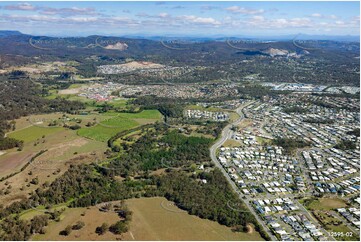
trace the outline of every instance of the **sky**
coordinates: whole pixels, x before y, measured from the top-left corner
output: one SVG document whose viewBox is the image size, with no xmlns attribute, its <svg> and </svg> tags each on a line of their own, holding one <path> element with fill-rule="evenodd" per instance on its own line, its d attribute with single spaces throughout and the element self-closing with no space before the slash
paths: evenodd
<svg viewBox="0 0 361 242">
<path fill-rule="evenodd" d="M 249 1 L 229 2 L 129 2 L 37 2 L 33 1 L 27 2 L 12 2 L 0 2 L 0 30 L 17 30 L 27 34 L 38 35 L 69 36 L 84 36 L 96 34 L 120 36 L 127 35 L 195 36 L 270 36 L 300 34 L 323 35 L 360 35 L 360 5 L 359 1 L 349 2 L 335 2 L 331 1 L 317 2 L 253 2 Z"/>
</svg>

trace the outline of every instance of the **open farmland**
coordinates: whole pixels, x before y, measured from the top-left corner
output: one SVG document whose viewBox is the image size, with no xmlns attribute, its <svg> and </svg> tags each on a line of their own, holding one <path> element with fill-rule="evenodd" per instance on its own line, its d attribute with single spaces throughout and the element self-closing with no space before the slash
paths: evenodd
<svg viewBox="0 0 361 242">
<path fill-rule="evenodd" d="M 51 182 L 57 177 L 63 174 L 71 164 L 89 163 L 93 161 L 97 158 L 102 158 L 102 154 L 106 147 L 104 143 L 78 136 L 74 130 L 64 128 L 60 126 L 48 127 L 47 123 L 50 120 L 58 120 L 63 114 L 45 114 L 43 115 L 36 115 L 29 117 L 23 117 L 16 120 L 16 128 L 14 131 L 7 133 L 7 136 L 19 139 L 24 141 L 23 149 L 19 152 L 16 148 L 8 150 L 0 156 L 0 178 L 8 178 L 0 183 L 0 189 L 3 193 L 0 197 L 0 204 L 5 205 L 12 201 L 27 197 L 29 193 L 36 189 L 45 182 Z M 91 115 L 84 117 L 82 116 L 70 115 L 74 118 L 83 118 L 84 122 L 80 124 L 85 126 L 87 118 L 94 119 Z M 38 184 L 30 183 L 36 178 Z M 37 155 L 37 157 L 30 163 L 31 159 Z M 38 122 L 35 120 L 43 120 Z"/>
<path fill-rule="evenodd" d="M 105 142 L 117 133 L 137 126 L 149 123 L 153 123 L 161 119 L 161 114 L 156 110 L 146 110 L 139 113 L 121 113 L 116 116 L 101 122 L 95 126 L 90 128 L 83 128 L 78 131 L 78 135 L 99 141 Z"/>
<path fill-rule="evenodd" d="M 21 140 L 22 140 L 25 142 L 31 142 L 41 138 L 44 134 L 45 136 L 56 133 L 64 129 L 60 127 L 44 128 L 36 126 L 31 126 L 19 131 L 14 132 L 8 135 L 9 137 L 14 138 Z"/>
</svg>

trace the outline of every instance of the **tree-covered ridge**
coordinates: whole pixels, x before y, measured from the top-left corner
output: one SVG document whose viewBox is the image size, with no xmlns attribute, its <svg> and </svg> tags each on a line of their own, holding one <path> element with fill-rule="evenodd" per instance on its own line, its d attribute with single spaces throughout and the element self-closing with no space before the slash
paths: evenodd
<svg viewBox="0 0 361 242">
<path fill-rule="evenodd" d="M 6 36 L 0 39 L 0 56 L 12 65 L 19 63 L 28 63 L 52 61 L 65 61 L 70 59 L 79 62 L 78 70 L 82 76 L 90 77 L 96 74 L 97 66 L 101 65 L 125 63 L 127 57 L 142 61 L 148 61 L 177 67 L 194 66 L 202 67 L 178 76 L 169 78 L 171 82 L 184 83 L 225 79 L 230 72 L 241 78 L 254 74 L 258 74 L 261 80 L 265 79 L 274 82 L 289 82 L 295 79 L 301 82 L 322 84 L 326 83 L 359 85 L 359 62 L 357 58 L 359 54 L 359 43 L 355 42 L 322 41 L 322 44 L 313 44 L 316 48 L 308 53 L 295 45 L 293 41 L 277 41 L 266 43 L 249 43 L 240 41 L 244 43 L 234 43 L 239 49 L 232 48 L 226 40 L 215 40 L 196 42 L 190 41 L 182 51 L 172 50 L 164 47 L 158 40 L 137 39 L 101 36 L 102 41 L 109 41 L 126 43 L 129 47 L 127 51 L 117 52 L 98 47 L 92 48 L 83 48 L 94 44 L 99 36 L 93 36 L 74 38 L 61 38 L 61 42 L 52 37 L 32 37 L 34 41 L 41 39 L 42 47 L 52 48 L 44 53 L 43 49 L 32 48 L 28 45 L 30 36 L 24 35 Z M 153 79 L 140 73 L 127 73 L 127 75 L 113 75 L 107 79 L 113 81 L 125 80 L 132 83 L 159 83 L 159 78 L 155 77 Z M 271 56 L 268 52 L 271 48 L 285 50 L 299 54 L 301 58 L 295 58 Z M 49 46 L 45 42 L 54 43 Z M 96 58 L 88 58 L 92 55 Z"/>
</svg>

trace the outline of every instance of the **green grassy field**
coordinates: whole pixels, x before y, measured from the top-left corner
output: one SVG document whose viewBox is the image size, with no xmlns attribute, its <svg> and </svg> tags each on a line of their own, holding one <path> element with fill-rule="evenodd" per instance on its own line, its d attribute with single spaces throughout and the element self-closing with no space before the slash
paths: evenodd
<svg viewBox="0 0 361 242">
<path fill-rule="evenodd" d="M 64 208 L 66 209 L 67 208 L 67 204 L 65 203 L 61 204 L 58 204 L 52 207 L 49 210 L 44 207 L 46 206 L 39 206 L 35 208 L 26 210 L 21 213 L 20 215 L 20 219 L 30 220 L 31 219 L 35 216 L 40 215 L 45 215 L 47 210 L 48 211 L 60 210 Z"/>
<path fill-rule="evenodd" d="M 224 144 L 223 145 L 223 146 L 228 147 L 240 147 L 242 144 L 239 142 L 235 140 L 226 140 Z"/>
<path fill-rule="evenodd" d="M 36 140 L 44 135 L 46 136 L 60 131 L 64 129 L 60 127 L 45 128 L 34 126 L 32 126 L 21 130 L 19 130 L 9 134 L 8 136 L 12 138 L 16 138 L 17 139 L 22 140 L 25 142 L 31 142 Z"/>
<path fill-rule="evenodd" d="M 115 126 L 116 125 L 120 127 L 108 127 L 99 125 L 99 124 L 93 127 L 89 128 L 83 128 L 79 130 L 78 130 L 77 134 L 81 136 L 99 141 L 106 142 L 106 141 L 117 133 L 122 131 L 128 129 L 135 127 L 139 124 L 138 123 L 132 120 L 126 119 L 116 123 L 114 122 Z M 111 123 L 113 122 L 108 122 Z"/>
<path fill-rule="evenodd" d="M 139 113 L 121 113 L 120 112 L 119 117 L 133 119 L 160 119 L 161 117 L 162 116 L 158 110 L 145 110 Z"/>
<path fill-rule="evenodd" d="M 108 102 L 109 104 L 113 105 L 113 106 L 118 108 L 121 107 L 125 107 L 127 102 L 128 102 L 128 99 L 122 99 L 118 98 L 120 99 L 114 99 Z"/>
<path fill-rule="evenodd" d="M 315 210 L 330 210 L 338 208 L 347 207 L 347 205 L 345 201 L 341 199 L 337 198 L 319 198 L 321 199 L 314 200 L 309 204 L 307 206 L 308 209 Z"/>
<path fill-rule="evenodd" d="M 78 131 L 78 135 L 99 141 L 105 142 L 117 133 L 128 129 L 133 128 L 144 123 L 143 121 L 145 120 L 148 122 L 154 122 L 161 119 L 161 114 L 156 110 L 146 110 L 139 113 L 120 113 L 116 116 L 112 118 L 105 120 L 101 122 L 95 126 L 90 128 L 83 128 Z"/>
</svg>

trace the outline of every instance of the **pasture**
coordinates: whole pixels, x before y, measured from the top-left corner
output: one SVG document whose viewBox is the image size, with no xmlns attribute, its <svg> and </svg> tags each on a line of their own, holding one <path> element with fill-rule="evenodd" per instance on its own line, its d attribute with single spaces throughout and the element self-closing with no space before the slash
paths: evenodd
<svg viewBox="0 0 361 242">
<path fill-rule="evenodd" d="M 257 232 L 247 233 L 232 232 L 231 228 L 221 225 L 216 222 L 204 219 L 191 215 L 175 206 L 164 198 L 156 197 L 154 198 L 144 198 L 127 200 L 128 207 L 133 213 L 133 217 L 131 222 L 130 231 L 124 234 L 124 240 L 207 240 L 211 241 L 218 240 L 235 241 L 246 240 L 250 241 L 263 240 Z"/>
<path fill-rule="evenodd" d="M 46 114 L 42 115 L 36 115 L 29 117 L 24 117 L 16 120 L 16 130 L 6 134 L 10 137 L 25 140 L 23 150 L 19 152 L 16 148 L 5 151 L 7 152 L 0 156 L 0 176 L 1 178 L 11 174 L 18 173 L 0 183 L 0 190 L 7 191 L 7 193 L 0 196 L 0 203 L 6 206 L 9 202 L 29 196 L 28 194 L 46 181 L 51 182 L 57 177 L 67 170 L 70 164 L 89 163 L 98 158 L 103 158 L 103 154 L 107 144 L 77 136 L 76 131 L 57 126 L 53 127 L 47 127 L 47 120 L 59 119 L 63 114 Z M 38 153 L 43 150 L 47 150 L 36 159 L 22 171 L 20 170 L 26 164 Z M 92 120 L 95 116 L 84 116 L 79 115 L 79 118 L 84 118 L 81 124 L 83 127 L 87 123 L 86 119 Z M 38 177 L 39 185 L 30 184 L 30 180 Z M 104 116 L 99 116 L 98 119 L 109 118 Z M 75 114 L 71 117 L 77 117 Z M 40 119 L 45 122 L 39 122 Z"/>
<path fill-rule="evenodd" d="M 161 119 L 161 114 L 156 110 L 145 110 L 139 113 L 119 113 L 115 116 L 106 120 L 102 121 L 98 124 L 93 127 L 87 128 L 83 128 L 77 131 L 78 135 L 88 138 L 103 142 L 105 142 L 117 133 L 122 131 L 136 127 L 143 124 L 152 123 L 157 121 Z"/>
<path fill-rule="evenodd" d="M 149 240 L 203 240 L 213 241 L 217 240 L 222 241 L 259 241 L 263 240 L 258 233 L 254 231 L 250 233 L 236 232 L 232 232 L 230 228 L 221 225 L 216 222 L 199 218 L 188 213 L 176 207 L 170 202 L 164 198 L 156 197 L 152 198 L 143 198 L 126 200 L 126 204 L 133 213 L 129 231 L 121 235 L 115 235 L 108 231 L 103 235 L 99 235 L 95 233 L 95 228 L 105 222 L 109 224 L 115 223 L 120 218 L 113 212 L 102 212 L 95 206 L 87 208 L 66 208 L 65 212 L 63 213 L 59 222 L 51 221 L 46 228 L 46 233 L 42 235 L 38 234 L 33 236 L 31 240 L 103 240 L 136 240 L 140 241 Z M 78 221 L 82 221 L 86 224 L 81 230 L 73 230 L 70 235 L 66 236 L 59 235 L 59 232 L 69 225 L 74 225 Z M 29 219 L 28 213 L 26 218 Z"/>
<path fill-rule="evenodd" d="M 33 236 L 32 240 L 39 241 L 37 240 L 46 241 L 58 241 L 67 240 L 74 241 L 79 240 L 77 241 L 108 240 L 115 240 L 121 235 L 115 235 L 110 232 L 109 231 L 102 235 L 95 234 L 96 227 L 101 226 L 104 222 L 110 225 L 120 220 L 117 214 L 113 212 L 101 212 L 96 206 L 88 208 L 67 208 L 62 215 L 60 221 L 58 222 L 51 221 L 49 225 L 46 228 L 46 234 L 37 234 Z M 86 224 L 82 229 L 78 230 L 73 230 L 70 235 L 66 236 L 62 235 L 59 235 L 59 232 L 63 230 L 66 226 L 70 225 L 74 225 L 78 221 L 82 221 Z"/>
<path fill-rule="evenodd" d="M 41 138 L 43 136 L 48 136 L 48 135 L 56 133 L 64 129 L 60 127 L 44 128 L 36 126 L 31 126 L 18 131 L 13 132 L 7 135 L 10 136 L 8 137 L 15 138 L 21 140 L 22 140 L 25 142 L 31 142 Z"/>
</svg>

